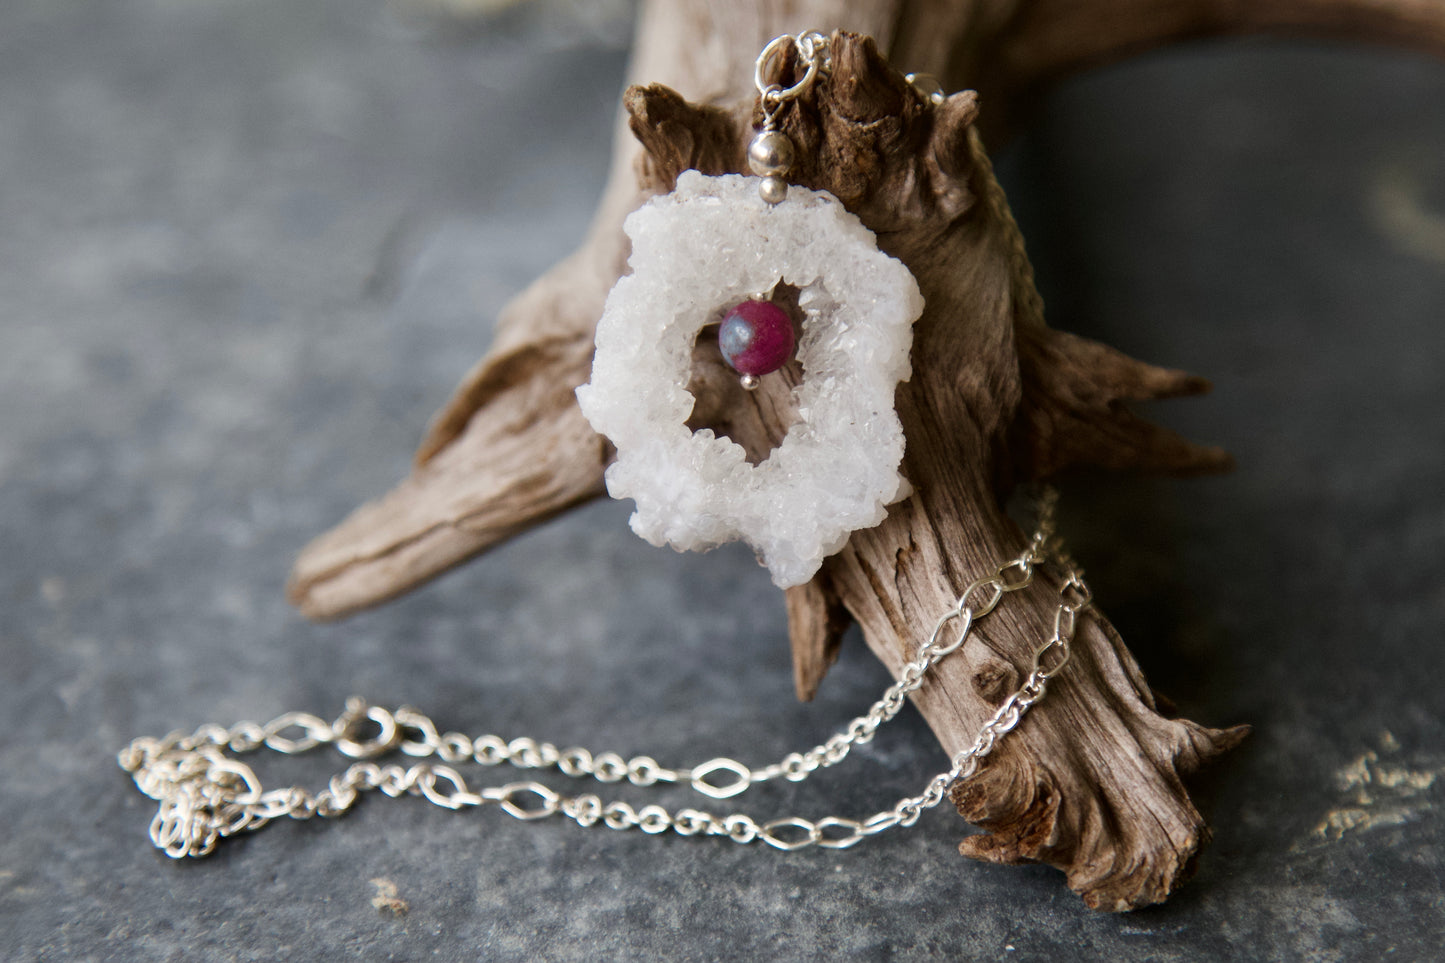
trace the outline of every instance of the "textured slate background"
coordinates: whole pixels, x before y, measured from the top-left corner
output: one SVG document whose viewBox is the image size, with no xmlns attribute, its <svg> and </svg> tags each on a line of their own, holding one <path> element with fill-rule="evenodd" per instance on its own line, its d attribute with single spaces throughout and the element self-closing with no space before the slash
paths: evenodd
<svg viewBox="0 0 1445 963">
<path fill-rule="evenodd" d="M 744 550 L 684 557 L 649 548 L 626 531 L 626 505 L 598 504 L 551 524 L 403 601 L 339 625 L 308 626 L 281 599 L 287 565 L 304 541 L 401 476 L 425 420 L 487 343 L 490 320 L 508 297 L 577 242 L 601 185 L 628 39 L 627 7 L 549 1 L 467 28 L 343 0 L 9 2 L 0 7 L 0 765 L 0 956 L 16 960 L 808 959 L 1428 959 L 1445 934 L 1442 875 L 1445 678 L 1445 414 L 1445 64 L 1392 51 L 1263 42 L 1191 47 L 1092 74 L 1060 89 L 1002 163 L 1046 285 L 1054 323 L 1216 379 L 1214 397 L 1158 407 L 1160 418 L 1238 454 L 1236 474 L 1199 482 L 1087 479 L 1068 486 L 1065 523 L 1105 605 L 1156 685 L 1203 723 L 1254 722 L 1257 736 L 1195 785 L 1218 833 L 1196 879 L 1167 906 L 1122 917 L 1087 912 L 1052 869 L 973 865 L 952 852 L 965 826 L 945 811 L 850 852 L 796 854 L 508 820 L 374 799 L 339 824 L 275 826 L 196 864 L 173 865 L 145 842 L 149 807 L 111 760 L 130 736 L 304 708 L 332 715 L 348 693 L 420 705 L 455 727 L 694 760 L 725 752 L 763 760 L 823 738 L 887 682 L 856 639 L 812 706 L 792 701 L 781 604 Z M 849 767 L 753 803 L 753 811 L 866 812 L 915 789 L 943 760 L 911 713 Z M 268 766 L 270 777 L 318 782 L 331 759 Z M 1315 832 L 1330 813 L 1354 808 L 1367 823 L 1334 839 Z M 378 879 L 395 887 L 409 914 L 377 910 Z"/>
</svg>

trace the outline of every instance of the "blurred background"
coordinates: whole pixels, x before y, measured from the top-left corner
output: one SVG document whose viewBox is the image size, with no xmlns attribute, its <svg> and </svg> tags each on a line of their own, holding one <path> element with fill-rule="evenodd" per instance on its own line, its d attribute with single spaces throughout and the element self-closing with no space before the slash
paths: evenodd
<svg viewBox="0 0 1445 963">
<path fill-rule="evenodd" d="M 16 960 L 491 959 L 1432 959 L 1445 935 L 1445 698 L 1445 407 L 1445 63 L 1396 50 L 1258 39 L 1183 46 L 1073 79 L 1050 94 L 998 161 L 1037 264 L 1052 324 L 1215 380 L 1213 396 L 1153 406 L 1148 414 L 1237 455 L 1233 475 L 1187 482 L 1089 476 L 1065 484 L 1063 525 L 1102 602 L 1154 685 L 1197 722 L 1256 726 L 1251 740 L 1193 785 L 1217 833 L 1195 879 L 1166 906 L 1118 918 L 1088 912 L 1052 869 L 976 865 L 953 851 L 967 827 L 948 811 L 844 853 L 793 853 L 510 820 L 495 811 L 447 814 L 414 800 L 367 799 L 339 823 L 279 824 L 193 864 L 171 864 L 145 840 L 152 809 L 112 760 L 130 737 L 303 709 L 332 717 L 348 694 L 422 707 L 447 727 L 650 754 L 675 765 L 728 753 L 762 761 L 821 740 L 867 705 L 889 680 L 855 636 L 811 705 L 794 701 L 781 599 L 744 548 L 684 556 L 650 548 L 627 531 L 628 505 L 600 502 L 548 524 L 394 604 L 335 625 L 308 625 L 284 603 L 283 580 L 301 545 L 403 476 L 426 421 L 485 348 L 499 307 L 578 243 L 602 188 L 634 13 L 627 2 L 9 0 L 0 9 L 0 747 L 0 955 Z M 855 760 L 803 784 L 771 788 L 749 811 L 859 814 L 889 805 L 944 765 L 935 741 L 911 711 Z M 258 761 L 263 778 L 322 786 L 336 758 Z"/>
</svg>

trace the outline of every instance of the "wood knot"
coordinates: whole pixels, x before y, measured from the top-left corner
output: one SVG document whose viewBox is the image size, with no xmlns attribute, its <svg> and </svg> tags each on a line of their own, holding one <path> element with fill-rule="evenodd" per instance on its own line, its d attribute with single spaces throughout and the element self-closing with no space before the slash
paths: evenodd
<svg viewBox="0 0 1445 963">
<path fill-rule="evenodd" d="M 991 652 L 978 647 L 968 654 L 969 680 L 976 694 L 989 705 L 997 707 L 1013 692 L 1018 688 L 1020 677 L 1014 666 Z"/>
</svg>

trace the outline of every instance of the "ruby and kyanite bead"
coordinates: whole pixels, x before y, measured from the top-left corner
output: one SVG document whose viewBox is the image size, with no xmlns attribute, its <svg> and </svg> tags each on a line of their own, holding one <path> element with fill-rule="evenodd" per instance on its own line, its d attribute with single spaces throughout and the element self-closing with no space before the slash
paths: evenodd
<svg viewBox="0 0 1445 963">
<path fill-rule="evenodd" d="M 721 323 L 718 335 L 720 348 L 726 362 L 742 376 L 743 387 L 755 388 L 759 378 L 784 366 L 793 356 L 795 341 L 792 320 L 782 308 L 768 300 L 747 300 L 731 309 Z"/>
</svg>

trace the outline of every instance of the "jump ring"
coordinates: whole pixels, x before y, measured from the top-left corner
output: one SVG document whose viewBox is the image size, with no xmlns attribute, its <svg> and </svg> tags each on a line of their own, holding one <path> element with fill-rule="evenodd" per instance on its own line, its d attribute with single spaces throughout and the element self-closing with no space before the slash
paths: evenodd
<svg viewBox="0 0 1445 963">
<path fill-rule="evenodd" d="M 760 94 L 766 94 L 769 88 L 778 86 L 768 83 L 764 78 L 765 71 L 772 66 L 772 61 L 781 50 L 785 42 L 797 42 L 792 36 L 784 34 L 774 38 L 765 47 L 755 63 L 755 85 Z M 807 70 L 802 78 L 792 86 L 778 90 L 775 97 L 780 102 L 796 98 L 806 91 L 815 81 L 821 59 L 813 49 L 813 55 L 808 60 Z M 801 56 L 802 50 L 800 45 L 799 52 Z"/>
</svg>

